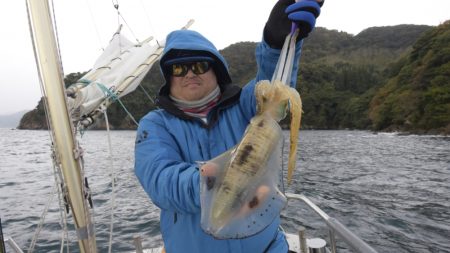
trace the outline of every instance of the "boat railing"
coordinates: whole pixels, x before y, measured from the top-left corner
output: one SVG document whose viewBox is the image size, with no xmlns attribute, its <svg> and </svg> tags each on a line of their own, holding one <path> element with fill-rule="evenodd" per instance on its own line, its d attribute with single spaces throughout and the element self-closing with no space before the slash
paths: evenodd
<svg viewBox="0 0 450 253">
<path fill-rule="evenodd" d="M 332 253 L 336 253 L 336 240 L 335 236 L 336 234 L 349 246 L 356 252 L 365 253 L 376 253 L 378 252 L 353 233 L 345 226 L 336 219 L 331 217 L 316 205 L 308 198 L 302 194 L 298 194 L 286 193 L 287 199 L 293 199 L 302 201 L 317 214 L 321 217 L 321 218 L 326 224 L 329 230 L 330 240 L 330 249 Z M 300 253 L 307 253 L 306 251 Z"/>
<path fill-rule="evenodd" d="M 13 250 L 14 253 L 23 253 L 23 252 L 15 241 L 10 237 L 5 237 L 5 244 L 9 246 L 11 250 Z"/>
<path fill-rule="evenodd" d="M 344 242 L 354 251 L 360 253 L 377 253 L 377 251 L 370 246 L 352 232 L 345 226 L 336 219 L 331 217 L 316 205 L 308 198 L 302 194 L 298 194 L 286 193 L 287 199 L 299 200 L 303 202 L 317 214 L 319 215 L 321 219 L 325 222 L 329 230 L 330 240 L 330 250 L 332 253 L 336 253 L 336 234 Z M 23 252 L 14 240 L 10 237 L 5 237 L 5 243 L 16 253 L 23 253 Z M 302 245 L 300 253 L 306 253 L 310 252 L 306 246 L 304 234 L 304 229 L 299 233 L 300 245 Z M 139 239 L 135 238 L 135 245 L 137 240 L 139 245 Z M 135 251 L 138 252 L 143 252 L 141 251 Z"/>
</svg>

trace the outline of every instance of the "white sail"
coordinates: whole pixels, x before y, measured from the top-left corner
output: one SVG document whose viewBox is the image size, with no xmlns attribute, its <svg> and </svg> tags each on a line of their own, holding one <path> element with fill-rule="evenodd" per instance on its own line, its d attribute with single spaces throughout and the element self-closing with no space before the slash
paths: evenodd
<svg viewBox="0 0 450 253">
<path fill-rule="evenodd" d="M 68 90 L 70 96 L 69 101 L 70 110 L 75 121 L 96 114 L 101 105 L 107 106 L 112 102 L 113 98 L 119 98 L 126 95 L 135 90 L 138 85 L 161 55 L 164 47 L 164 42 L 158 42 L 151 44 L 151 37 L 140 44 L 134 44 L 118 32 L 114 34 L 110 43 L 103 53 L 97 60 L 92 69 L 75 84 L 71 86 Z"/>
</svg>

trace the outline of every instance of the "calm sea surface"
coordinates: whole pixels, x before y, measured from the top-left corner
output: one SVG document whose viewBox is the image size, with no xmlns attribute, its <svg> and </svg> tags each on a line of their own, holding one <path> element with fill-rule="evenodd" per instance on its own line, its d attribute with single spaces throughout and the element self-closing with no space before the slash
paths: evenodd
<svg viewBox="0 0 450 253">
<path fill-rule="evenodd" d="M 331 216 L 337 219 L 379 252 L 450 252 L 450 137 L 434 136 L 400 135 L 383 133 L 375 134 L 364 131 L 301 131 L 299 141 L 299 160 L 292 184 L 286 188 L 288 192 L 303 193 Z M 53 193 L 55 189 L 48 131 L 35 131 L 0 129 L 0 217 L 2 221 L 4 234 L 13 238 L 23 250 L 27 250 L 35 233 L 46 205 L 50 203 L 43 227 L 37 240 L 35 252 L 59 252 L 62 232 L 58 197 Z M 97 241 L 100 252 L 106 252 L 108 248 L 112 185 L 111 175 L 116 173 L 113 252 L 126 252 L 134 249 L 133 236 L 141 236 L 145 247 L 154 247 L 163 243 L 159 234 L 159 212 L 141 188 L 133 173 L 135 131 L 111 131 L 112 158 L 108 148 L 108 133 L 104 131 L 87 131 L 80 140 L 84 153 L 86 173 L 93 196 Z M 307 227 L 307 237 L 327 237 L 328 233 L 323 223 L 302 203 L 293 201 L 282 213 L 284 230 L 295 233 L 299 226 Z M 71 231 L 69 235 L 71 252 L 78 252 L 75 233 Z M 343 244 L 339 243 L 342 252 L 349 252 Z M 67 218 L 72 221 L 70 214 Z"/>
</svg>

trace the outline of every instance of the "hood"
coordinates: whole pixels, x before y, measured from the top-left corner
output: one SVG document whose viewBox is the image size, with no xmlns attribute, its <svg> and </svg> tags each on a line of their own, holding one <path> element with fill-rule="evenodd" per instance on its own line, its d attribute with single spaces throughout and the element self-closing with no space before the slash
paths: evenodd
<svg viewBox="0 0 450 253">
<path fill-rule="evenodd" d="M 159 94 L 163 96 L 168 95 L 170 91 L 169 85 L 170 79 L 167 62 L 173 62 L 174 59 L 181 58 L 199 59 L 206 58 L 212 58 L 214 61 L 212 65 L 217 78 L 218 83 L 221 88 L 232 83 L 228 70 L 228 65 L 223 57 L 212 43 L 198 32 L 190 30 L 177 30 L 172 32 L 167 36 L 164 51 L 160 61 L 160 68 L 166 81 L 160 89 Z"/>
</svg>

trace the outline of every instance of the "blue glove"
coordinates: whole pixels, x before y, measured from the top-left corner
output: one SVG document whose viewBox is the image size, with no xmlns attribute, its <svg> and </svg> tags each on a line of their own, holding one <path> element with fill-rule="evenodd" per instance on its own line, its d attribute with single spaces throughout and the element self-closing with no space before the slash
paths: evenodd
<svg viewBox="0 0 450 253">
<path fill-rule="evenodd" d="M 310 32 L 314 29 L 316 19 L 320 14 L 320 9 L 324 1 L 317 2 L 316 0 L 301 0 L 296 3 L 292 0 L 279 0 L 273 8 L 264 29 L 264 39 L 269 46 L 276 49 L 281 49 L 284 43 L 285 38 L 291 31 L 292 22 L 296 23 L 300 29 L 300 32 L 297 41 L 307 37 Z"/>
<path fill-rule="evenodd" d="M 316 19 L 320 14 L 321 9 L 321 4 L 323 4 L 323 0 L 320 4 L 313 0 L 302 0 L 287 7 L 285 11 L 288 16 L 289 20 L 297 24 L 299 31 L 299 39 L 302 39 L 308 36 L 309 33 L 314 29 L 315 25 Z"/>
</svg>

